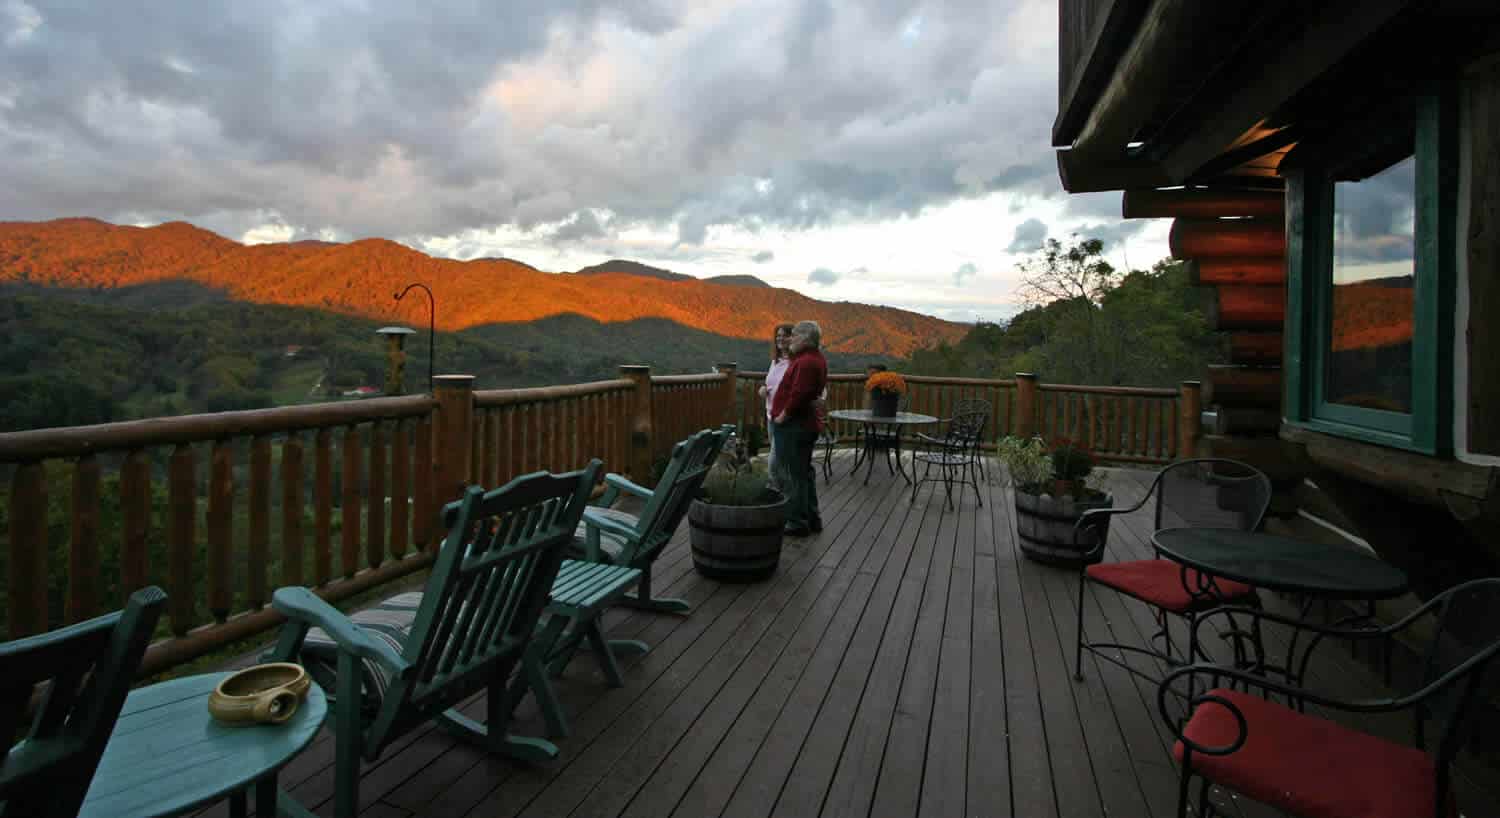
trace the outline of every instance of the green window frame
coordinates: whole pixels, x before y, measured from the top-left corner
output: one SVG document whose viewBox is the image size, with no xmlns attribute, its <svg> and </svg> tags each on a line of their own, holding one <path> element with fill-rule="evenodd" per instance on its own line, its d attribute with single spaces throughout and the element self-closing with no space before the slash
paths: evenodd
<svg viewBox="0 0 1500 818">
<path fill-rule="evenodd" d="M 1288 298 L 1286 319 L 1285 404 L 1287 423 L 1353 439 L 1444 457 L 1452 456 L 1453 335 L 1458 171 L 1458 126 L 1456 85 L 1445 82 L 1416 98 L 1414 107 L 1415 217 L 1414 301 L 1410 414 L 1330 403 L 1324 394 L 1331 314 L 1334 216 L 1334 166 L 1328 161 L 1307 164 L 1287 171 Z M 1389 122 L 1370 126 L 1389 128 Z"/>
</svg>

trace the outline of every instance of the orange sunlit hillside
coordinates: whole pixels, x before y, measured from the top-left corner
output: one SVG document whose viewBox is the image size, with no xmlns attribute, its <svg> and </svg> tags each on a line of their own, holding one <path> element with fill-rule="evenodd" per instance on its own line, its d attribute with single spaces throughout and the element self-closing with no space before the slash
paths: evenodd
<svg viewBox="0 0 1500 818">
<path fill-rule="evenodd" d="M 424 298 L 393 304 L 392 294 L 411 282 L 425 282 L 437 295 L 439 329 L 456 330 L 497 322 L 524 322 L 574 312 L 606 323 L 656 317 L 722 335 L 760 339 L 776 322 L 805 319 L 820 321 L 831 351 L 902 355 L 940 340 L 957 341 L 965 326 L 894 308 L 816 301 L 789 289 L 733 286 L 696 280 L 668 281 L 637 275 L 611 273 L 583 276 L 544 273 L 519 262 L 491 259 L 463 262 L 434 258 L 389 240 L 369 239 L 343 244 L 308 242 L 246 246 L 182 222 L 146 228 L 113 225 L 93 219 L 65 219 L 46 222 L 0 223 L 0 283 L 23 281 L 50 287 L 111 288 L 177 280 L 193 281 L 246 301 L 318 308 L 375 319 L 422 323 L 427 315 Z"/>
<path fill-rule="evenodd" d="M 1334 315 L 1331 343 L 1332 351 L 1339 352 L 1409 343 L 1413 336 L 1414 291 L 1409 287 L 1385 286 L 1379 283 L 1363 282 L 1338 286 L 1334 290 Z"/>
</svg>

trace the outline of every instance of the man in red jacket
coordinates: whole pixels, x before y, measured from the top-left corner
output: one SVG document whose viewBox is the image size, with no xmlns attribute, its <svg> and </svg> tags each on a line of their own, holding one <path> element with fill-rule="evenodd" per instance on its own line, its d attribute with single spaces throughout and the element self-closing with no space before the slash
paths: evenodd
<svg viewBox="0 0 1500 818">
<path fill-rule="evenodd" d="M 772 403 L 771 411 L 777 459 L 782 469 L 782 486 L 787 496 L 785 534 L 789 536 L 805 536 L 822 530 L 817 498 L 813 456 L 821 422 L 815 405 L 827 384 L 827 363 L 821 352 L 821 329 L 815 321 L 801 321 L 793 329 L 790 350 L 792 357 Z"/>
</svg>

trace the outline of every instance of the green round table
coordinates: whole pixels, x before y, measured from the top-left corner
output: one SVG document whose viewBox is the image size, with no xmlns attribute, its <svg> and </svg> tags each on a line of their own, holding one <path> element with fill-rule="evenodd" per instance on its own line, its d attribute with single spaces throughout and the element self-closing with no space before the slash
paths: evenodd
<svg viewBox="0 0 1500 818">
<path fill-rule="evenodd" d="M 1372 555 L 1354 549 L 1267 534 L 1228 529 L 1198 528 L 1164 528 L 1151 537 L 1156 550 L 1172 560 L 1216 577 L 1237 581 L 1268 590 L 1302 594 L 1308 597 L 1354 600 L 1376 600 L 1393 598 L 1406 592 L 1409 580 L 1404 572 Z"/>
<path fill-rule="evenodd" d="M 138 689 L 128 696 L 79 814 L 84 818 L 177 815 L 229 796 L 232 816 L 246 815 L 246 792 L 253 787 L 258 815 L 306 816 L 311 814 L 277 790 L 277 772 L 310 743 L 324 722 L 328 708 L 323 690 L 314 682 L 293 717 L 283 724 L 230 727 L 214 722 L 207 709 L 208 694 L 230 673 L 213 673 L 182 678 Z"/>
</svg>

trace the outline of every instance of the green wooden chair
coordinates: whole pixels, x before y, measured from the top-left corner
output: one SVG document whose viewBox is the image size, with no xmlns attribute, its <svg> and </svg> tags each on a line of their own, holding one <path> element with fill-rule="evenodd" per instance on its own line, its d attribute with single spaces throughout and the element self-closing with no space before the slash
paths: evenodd
<svg viewBox="0 0 1500 818">
<path fill-rule="evenodd" d="M 537 624 L 602 463 L 595 459 L 583 470 L 561 475 L 538 473 L 522 476 L 489 493 L 471 486 L 461 500 L 445 506 L 443 517 L 447 532 L 423 592 L 399 596 L 376 607 L 347 617 L 304 587 L 284 587 L 274 594 L 274 608 L 288 618 L 271 656 L 284 662 L 301 658 L 318 681 L 334 692 L 334 726 L 336 734 L 335 816 L 350 818 L 357 812 L 359 759 L 374 760 L 395 739 L 433 718 L 444 728 L 486 750 L 525 761 L 554 759 L 558 748 L 544 739 L 513 736 L 505 731 L 516 702 L 529 686 L 545 685 L 541 660 L 526 661 L 529 652 L 545 649 L 534 640 Z M 480 724 L 453 709 L 464 699 L 487 688 L 487 724 Z"/>
<path fill-rule="evenodd" d="M 0 816 L 76 816 L 80 810 L 166 600 L 166 593 L 154 586 L 135 591 L 123 610 L 51 632 L 0 645 L 0 736 L 9 750 L 0 762 Z M 34 715 L 27 712 L 37 684 L 47 684 Z"/>
<path fill-rule="evenodd" d="M 647 489 L 615 473 L 605 475 L 606 491 L 595 504 L 585 510 L 575 550 L 584 560 L 636 567 L 642 574 L 635 594 L 621 599 L 622 604 L 653 611 L 685 613 L 691 608 L 685 600 L 657 598 L 651 592 L 651 568 L 687 513 L 691 501 L 696 497 L 707 474 L 734 428 L 731 424 L 715 429 L 705 429 L 676 444 L 667 467 L 654 489 Z M 611 507 L 623 492 L 640 498 L 647 503 L 638 516 Z"/>
</svg>

